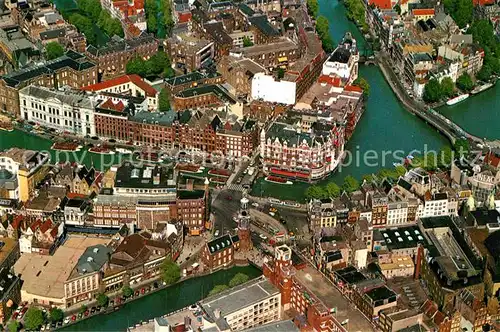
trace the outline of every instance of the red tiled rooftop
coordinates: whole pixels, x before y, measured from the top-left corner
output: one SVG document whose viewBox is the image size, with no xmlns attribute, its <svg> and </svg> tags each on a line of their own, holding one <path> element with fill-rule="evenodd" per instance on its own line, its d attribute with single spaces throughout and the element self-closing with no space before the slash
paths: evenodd
<svg viewBox="0 0 500 332">
<path fill-rule="evenodd" d="M 147 83 L 139 76 L 135 74 L 129 75 L 124 75 L 105 81 L 81 88 L 86 91 L 101 91 L 110 88 L 114 86 L 120 85 L 128 83 L 132 83 L 141 89 L 145 92 L 147 96 L 152 97 L 157 96 L 155 95 L 159 92 Z"/>
<path fill-rule="evenodd" d="M 493 0 L 473 0 L 473 2 L 474 6 L 478 6 L 478 5 L 482 6 L 487 5 L 492 5 L 496 2 Z"/>
<path fill-rule="evenodd" d="M 420 16 L 435 15 L 435 9 L 414 9 L 413 11 L 413 15 L 416 16 Z"/>
<path fill-rule="evenodd" d="M 363 91 L 363 89 L 361 87 L 352 85 L 348 85 L 344 87 L 344 90 L 347 91 L 359 92 L 362 93 Z"/>
<path fill-rule="evenodd" d="M 318 80 L 319 83 L 325 83 L 336 87 L 340 87 L 342 82 L 340 77 L 336 76 L 321 75 Z"/>
<path fill-rule="evenodd" d="M 382 9 L 390 9 L 392 8 L 392 4 L 391 0 L 369 0 L 369 5 L 375 5 L 377 8 Z"/>
<path fill-rule="evenodd" d="M 179 23 L 185 23 L 190 21 L 192 17 L 192 16 L 191 12 L 188 12 L 184 13 L 179 13 L 178 17 L 179 21 Z"/>
<path fill-rule="evenodd" d="M 53 226 L 52 223 L 51 219 L 47 219 L 40 227 L 41 228 L 39 228 L 42 233 L 44 233 L 48 230 Z"/>
</svg>

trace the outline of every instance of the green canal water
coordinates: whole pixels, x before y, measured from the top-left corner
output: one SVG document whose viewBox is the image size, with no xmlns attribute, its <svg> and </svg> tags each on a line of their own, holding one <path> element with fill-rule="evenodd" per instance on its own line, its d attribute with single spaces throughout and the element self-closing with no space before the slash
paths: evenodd
<svg viewBox="0 0 500 332">
<path fill-rule="evenodd" d="M 61 331 L 125 331 L 127 327 L 132 326 L 142 321 L 146 321 L 183 308 L 192 304 L 206 297 L 211 289 L 216 285 L 223 284 L 227 284 L 232 277 L 238 273 L 243 273 L 247 275 L 252 279 L 261 275 L 261 271 L 253 266 L 236 267 L 226 270 L 222 270 L 210 275 L 202 277 L 190 279 L 183 282 L 136 300 L 123 306 L 120 310 L 109 314 L 96 316 L 76 324 L 60 330 Z"/>
<path fill-rule="evenodd" d="M 465 130 L 474 135 L 492 140 L 500 139 L 500 84 L 498 81 L 495 86 L 477 95 L 472 96 L 460 103 L 452 106 L 445 106 L 438 109 L 438 111 L 459 125 Z"/>
</svg>

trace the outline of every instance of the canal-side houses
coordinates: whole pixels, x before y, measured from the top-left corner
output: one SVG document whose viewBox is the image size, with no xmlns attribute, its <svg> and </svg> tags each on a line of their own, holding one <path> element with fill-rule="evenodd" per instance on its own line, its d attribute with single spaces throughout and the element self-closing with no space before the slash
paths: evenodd
<svg viewBox="0 0 500 332">
<path fill-rule="evenodd" d="M 69 50 L 64 56 L 44 63 L 43 64 L 30 67 L 2 76 L 0 80 L 0 107 L 3 111 L 11 114 L 17 117 L 21 117 L 20 108 L 19 90 L 29 85 L 34 84 L 45 87 L 58 89 L 66 85 L 76 89 L 92 84 L 96 83 L 98 79 L 98 74 L 96 65 L 88 60 L 84 55 Z"/>
</svg>

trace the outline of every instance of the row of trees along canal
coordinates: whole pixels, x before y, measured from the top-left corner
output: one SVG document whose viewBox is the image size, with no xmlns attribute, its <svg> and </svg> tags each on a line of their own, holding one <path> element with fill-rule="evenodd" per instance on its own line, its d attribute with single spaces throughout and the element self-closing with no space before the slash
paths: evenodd
<svg viewBox="0 0 500 332">
<path fill-rule="evenodd" d="M 64 318 L 64 312 L 58 308 L 51 308 L 48 313 L 35 306 L 31 306 L 27 311 L 23 318 L 24 325 L 22 327 L 20 322 L 16 320 L 11 320 L 7 325 L 10 332 L 16 332 L 22 328 L 33 331 L 40 330 L 40 327 L 48 322 L 51 323 L 56 323 L 62 321 Z M 176 263 L 169 259 L 165 259 L 160 267 L 162 280 L 168 285 L 170 285 L 178 281 L 182 275 L 179 267 Z M 104 293 L 99 293 L 96 297 L 97 306 L 105 308 L 109 305 L 109 297 Z M 236 285 L 246 281 L 250 278 L 244 274 L 239 273 L 230 281 L 230 285 L 234 284 Z M 122 295 L 126 298 L 132 297 L 135 291 L 128 285 L 124 285 L 121 291 Z M 88 309 L 87 305 L 82 305 L 79 310 L 79 314 L 83 315 Z"/>
<path fill-rule="evenodd" d="M 443 4 L 447 12 L 461 29 L 467 28 L 467 33 L 473 35 L 473 41 L 484 50 L 485 54 L 483 62 L 483 67 L 476 73 L 475 78 L 466 73 L 462 74 L 456 81 L 456 87 L 450 78 L 444 78 L 440 83 L 435 79 L 429 80 L 425 87 L 423 97 L 424 101 L 431 103 L 438 102 L 444 98 L 448 98 L 456 95 L 456 88 L 465 93 L 469 92 L 473 89 L 475 84 L 474 79 L 481 81 L 488 81 L 492 75 L 500 75 L 500 43 L 495 34 L 494 28 L 490 21 L 485 19 L 476 19 L 472 2 L 468 0 L 444 0 Z"/>
<path fill-rule="evenodd" d="M 339 197 L 343 193 L 351 193 L 359 189 L 363 181 L 381 183 L 386 180 L 392 183 L 397 181 L 399 177 L 404 175 L 408 168 L 414 168 L 421 167 L 428 171 L 448 170 L 451 166 L 453 160 L 458 157 L 466 156 L 469 152 L 470 147 L 468 140 L 457 140 L 453 148 L 446 146 L 441 149 L 438 153 L 430 152 L 422 156 L 415 156 L 404 166 L 400 165 L 392 169 L 384 168 L 380 169 L 376 174 L 370 174 L 364 175 L 360 181 L 350 175 L 346 176 L 342 185 L 340 186 L 333 182 L 328 182 L 325 186 L 313 185 L 308 187 L 305 193 L 306 199 L 319 199 Z"/>
</svg>

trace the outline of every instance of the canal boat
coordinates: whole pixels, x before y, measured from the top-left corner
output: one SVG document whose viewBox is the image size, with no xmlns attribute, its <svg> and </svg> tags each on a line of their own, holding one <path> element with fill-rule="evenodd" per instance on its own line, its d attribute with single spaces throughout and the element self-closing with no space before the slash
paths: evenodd
<svg viewBox="0 0 500 332">
<path fill-rule="evenodd" d="M 102 145 L 97 145 L 97 146 L 90 148 L 88 151 L 92 153 L 103 154 L 111 155 L 115 153 L 111 148 L 105 145 L 101 146 Z"/>
<path fill-rule="evenodd" d="M 0 130 L 6 131 L 10 132 L 14 130 L 14 127 L 12 123 L 8 122 L 0 122 Z"/>
<path fill-rule="evenodd" d="M 51 147 L 52 150 L 63 151 L 79 151 L 82 147 L 82 146 L 75 142 L 69 141 L 65 141 L 61 142 L 55 142 Z"/>
<path fill-rule="evenodd" d="M 479 94 L 479 93 L 484 91 L 494 86 L 496 82 L 496 81 L 494 82 L 489 82 L 478 86 L 471 91 L 471 94 L 474 95 Z"/>
<path fill-rule="evenodd" d="M 203 172 L 198 165 L 186 164 L 178 164 L 177 167 L 178 170 L 183 173 L 192 173 L 194 174 L 199 173 L 203 173 Z"/>
<path fill-rule="evenodd" d="M 469 94 L 463 94 L 456 97 L 450 99 L 445 103 L 449 106 L 454 105 L 467 99 L 468 97 L 469 99 Z"/>
<path fill-rule="evenodd" d="M 127 149 L 123 148 L 117 148 L 114 150 L 118 153 L 123 154 L 132 154 L 132 150 Z"/>
<path fill-rule="evenodd" d="M 213 176 L 226 177 L 230 177 L 231 173 L 227 170 L 221 169 L 212 169 L 208 171 L 208 174 Z"/>
<path fill-rule="evenodd" d="M 225 184 L 227 180 L 227 178 L 217 177 L 213 177 L 209 179 L 210 184 L 211 183 L 220 184 Z"/>
<path fill-rule="evenodd" d="M 267 176 L 265 179 L 265 181 L 273 183 L 281 184 L 285 184 L 289 185 L 293 184 L 293 182 L 288 180 L 284 178 L 273 176 Z"/>
</svg>

